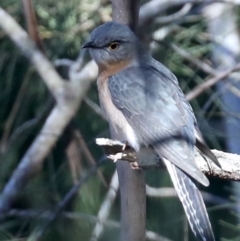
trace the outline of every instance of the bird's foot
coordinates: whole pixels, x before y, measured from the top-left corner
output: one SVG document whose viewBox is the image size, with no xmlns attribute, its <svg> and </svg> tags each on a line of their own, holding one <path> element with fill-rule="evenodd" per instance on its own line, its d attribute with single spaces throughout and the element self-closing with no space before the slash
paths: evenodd
<svg viewBox="0 0 240 241">
<path fill-rule="evenodd" d="M 119 160 L 123 159 L 123 153 L 116 153 L 114 156 L 113 161 L 116 162 Z"/>
<path fill-rule="evenodd" d="M 211 176 L 213 174 L 213 170 L 212 163 L 207 159 L 209 158 L 205 158 L 207 165 Z"/>
<path fill-rule="evenodd" d="M 122 151 L 124 151 L 129 144 L 127 141 L 123 141 L 123 143 L 124 143 L 122 147 Z"/>
<path fill-rule="evenodd" d="M 140 170 L 143 169 L 139 166 L 138 162 L 131 162 L 130 164 L 132 169 L 135 170 Z"/>
</svg>

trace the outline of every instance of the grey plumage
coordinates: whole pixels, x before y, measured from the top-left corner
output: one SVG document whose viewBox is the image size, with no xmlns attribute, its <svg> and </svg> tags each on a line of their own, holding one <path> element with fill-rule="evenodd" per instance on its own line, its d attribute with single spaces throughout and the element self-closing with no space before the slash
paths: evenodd
<svg viewBox="0 0 240 241">
<path fill-rule="evenodd" d="M 214 241 L 214 237 L 205 206 L 201 195 L 199 191 L 196 186 L 191 179 L 187 177 L 184 173 L 170 162 L 169 161 L 165 161 L 168 170 L 172 180 L 177 193 L 182 203 L 189 222 L 191 228 L 198 241 L 199 240 L 204 241 Z"/>
<path fill-rule="evenodd" d="M 103 109 L 108 117 L 111 128 L 114 128 L 137 151 L 143 146 L 152 146 L 158 155 L 164 160 L 187 216 L 190 225 L 196 237 L 200 241 L 213 241 L 214 239 L 207 213 L 200 193 L 190 178 L 191 177 L 206 186 L 210 183 L 202 172 L 198 168 L 195 162 L 194 149 L 195 145 L 214 162 L 219 165 L 218 161 L 206 145 L 199 131 L 195 117 L 191 108 L 178 84 L 177 78 L 167 68 L 157 61 L 153 59 L 141 45 L 139 41 L 132 31 L 126 26 L 111 22 L 103 25 L 94 30 L 91 36 L 90 42 L 84 46 L 89 47 L 91 55 L 97 63 L 99 67 L 99 74 L 98 85 L 100 101 Z M 115 43 L 114 49 L 111 48 L 111 43 Z"/>
<path fill-rule="evenodd" d="M 186 108 L 190 108 L 188 102 L 181 102 L 179 95 L 183 95 L 178 87 L 159 71 L 148 66 L 138 66 L 136 67 L 130 67 L 114 75 L 109 77 L 108 87 L 114 104 L 124 115 L 136 133 L 139 145 L 145 143 L 153 146 L 156 151 L 160 156 L 169 160 L 205 186 L 209 184 L 207 179 L 202 172 L 198 169 L 194 159 L 194 146 L 195 142 L 194 133 L 194 125 L 192 112 L 186 111 Z M 125 81 L 121 81 L 123 78 Z"/>
</svg>

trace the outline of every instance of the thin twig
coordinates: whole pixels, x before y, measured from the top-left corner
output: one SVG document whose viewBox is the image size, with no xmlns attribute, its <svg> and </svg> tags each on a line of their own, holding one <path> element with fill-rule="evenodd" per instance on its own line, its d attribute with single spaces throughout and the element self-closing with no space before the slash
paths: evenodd
<svg viewBox="0 0 240 241">
<path fill-rule="evenodd" d="M 231 85 L 228 86 L 228 89 L 235 95 L 239 98 L 240 98 L 240 90 L 235 86 L 231 84 Z"/>
<path fill-rule="evenodd" d="M 49 220 L 54 215 L 53 211 L 40 210 L 26 209 L 28 210 L 12 209 L 11 210 L 3 215 L 2 214 L 2 218 L 9 217 L 17 217 L 29 219 L 29 218 L 34 219 L 44 219 Z M 97 217 L 92 215 L 75 212 L 68 212 L 62 211 L 60 215 L 59 216 L 67 219 L 78 220 L 82 220 L 85 222 L 89 222 L 94 224 L 98 221 Z M 112 228 L 119 228 L 120 225 L 119 222 L 111 220 L 107 219 L 109 220 L 105 220 L 104 225 L 108 226 Z"/>
<path fill-rule="evenodd" d="M 36 14 L 34 10 L 33 4 L 31 0 L 22 0 L 24 12 L 25 21 L 27 26 L 27 30 L 30 37 L 35 43 L 39 50 L 40 49 L 44 54 L 44 48 L 42 39 L 39 37 L 39 33 L 37 19 Z"/>
<path fill-rule="evenodd" d="M 24 99 L 25 95 L 32 71 L 29 68 L 28 70 L 22 84 L 18 93 L 15 101 L 11 111 L 6 121 L 6 124 L 4 125 L 4 129 L 2 137 L 0 143 L 0 152 L 2 153 L 6 150 L 8 143 L 9 136 L 14 122 L 20 107 L 23 99 Z"/>
<path fill-rule="evenodd" d="M 180 56 L 188 60 L 195 65 L 200 69 L 207 73 L 211 75 L 216 76 L 220 74 L 219 71 L 216 70 L 206 63 L 202 61 L 201 61 L 193 56 L 189 53 L 183 49 L 179 47 L 174 44 L 171 44 L 172 49 L 177 52 Z"/>
<path fill-rule="evenodd" d="M 82 164 L 82 158 L 81 154 L 79 150 L 79 144 L 77 139 L 72 133 L 71 135 L 71 139 L 66 149 L 66 154 L 70 168 L 71 173 L 74 185 L 75 184 L 76 184 L 78 180 L 82 175 L 83 171 Z"/>
<path fill-rule="evenodd" d="M 152 197 L 164 198 L 177 197 L 177 195 L 176 190 L 172 187 L 165 187 L 159 188 L 151 187 L 147 185 L 146 188 L 146 192 L 147 196 Z M 205 201 L 216 205 L 220 205 L 229 204 L 229 200 L 225 199 L 207 192 L 201 191 L 202 196 Z"/>
<path fill-rule="evenodd" d="M 53 214 L 48 220 L 48 221 L 44 223 L 44 224 L 41 228 L 37 230 L 33 233 L 32 237 L 29 238 L 29 240 L 33 240 L 37 241 L 40 240 L 40 239 L 49 227 L 51 223 L 55 221 L 55 220 L 64 208 L 72 199 L 76 194 L 84 183 L 94 174 L 103 163 L 105 160 L 105 158 L 103 156 L 97 163 L 97 164 L 90 168 L 88 172 L 74 185 L 61 201 L 56 208 Z"/>
<path fill-rule="evenodd" d="M 53 99 L 54 98 L 50 97 L 43 106 L 43 108 L 42 110 L 38 112 L 36 117 L 25 122 L 21 125 L 16 128 L 10 137 L 9 140 L 7 148 L 9 148 L 20 136 L 25 135 L 25 133 L 23 133 L 32 128 L 42 121 L 43 121 L 49 112 L 53 104 Z"/>
<path fill-rule="evenodd" d="M 146 238 L 147 240 L 162 241 L 173 241 L 156 233 L 151 231 L 146 231 Z"/>
<path fill-rule="evenodd" d="M 38 72 L 54 96 L 56 96 L 58 91 L 64 86 L 64 82 L 62 79 L 54 69 L 51 63 L 44 55 L 40 50 L 38 50 L 34 42 L 30 39 L 28 35 L 18 24 L 7 12 L 0 8 L 0 25 L 7 34 L 15 43 L 22 51 L 32 61 L 36 68 Z"/>
<path fill-rule="evenodd" d="M 229 76 L 231 74 L 239 70 L 240 70 L 240 64 L 238 64 L 233 67 L 221 72 L 216 70 L 206 63 L 201 61 L 193 56 L 183 49 L 173 44 L 171 44 L 172 49 L 176 51 L 179 55 L 188 60 L 202 70 L 207 73 L 214 76 L 214 77 L 209 79 L 205 82 L 201 84 L 200 84 L 193 89 L 187 94 L 186 95 L 187 100 L 191 100 L 195 98 L 205 91 L 207 89 Z M 239 94 L 240 95 L 239 91 L 235 90 L 234 94 L 238 95 Z"/>
<path fill-rule="evenodd" d="M 205 82 L 201 84 L 200 84 L 193 89 L 187 94 L 186 95 L 187 100 L 189 100 L 189 101 L 195 98 L 205 91 L 207 89 L 214 85 L 218 82 L 228 77 L 232 73 L 240 70 L 240 64 L 238 64 L 233 67 L 228 69 L 228 70 L 221 72 L 215 77 L 211 78 Z"/>
<path fill-rule="evenodd" d="M 153 1 L 149 1 L 143 5 L 142 6 L 140 10 L 139 17 L 139 27 L 141 27 L 145 26 L 151 21 L 154 19 L 163 12 L 171 8 L 191 3 L 192 4 L 196 4 L 201 3 L 210 4 L 216 2 L 224 2 L 230 4 L 236 4 L 236 0 L 206 0 L 170 0 L 172 1 L 166 0 L 160 0 L 162 1 L 156 0 L 151 0 Z"/>
<path fill-rule="evenodd" d="M 23 210 L 13 209 L 6 213 L 1 217 L 17 217 L 29 219 L 29 218 L 36 219 L 44 219 L 48 220 L 53 216 L 53 212 L 51 211 L 29 210 Z M 98 222 L 98 218 L 92 215 L 80 213 L 70 212 L 61 212 L 61 217 L 68 219 L 78 220 L 82 220 L 85 222 L 95 223 Z M 154 232 L 146 230 L 146 238 L 147 240 L 158 241 L 172 241 Z M 111 228 L 115 228 L 119 229 L 120 225 L 120 223 L 112 220 L 107 219 L 104 221 L 102 220 L 104 225 L 105 225 Z"/>
<path fill-rule="evenodd" d="M 80 146 L 80 150 L 82 150 L 84 155 L 91 165 L 95 165 L 95 161 L 90 151 L 89 150 L 87 145 L 80 131 L 81 130 L 75 130 L 74 134 L 77 139 Z M 97 170 L 97 174 L 102 183 L 105 187 L 108 187 L 108 185 L 101 171 L 99 170 Z"/>
<path fill-rule="evenodd" d="M 103 112 L 101 108 L 95 103 L 90 99 L 87 97 L 86 98 L 85 96 L 84 101 L 91 109 L 105 120 L 106 120 L 106 117 Z"/>
<path fill-rule="evenodd" d="M 159 24 L 168 24 L 176 21 L 181 19 L 182 20 L 184 16 L 185 16 L 189 13 L 193 6 L 193 4 L 192 3 L 188 3 L 184 5 L 178 12 L 171 14 L 167 16 L 160 17 L 153 21 L 156 23 Z"/>
<path fill-rule="evenodd" d="M 118 176 L 117 171 L 115 171 L 112 177 L 110 184 L 109 189 L 101 205 L 100 209 L 98 213 L 98 221 L 95 226 L 93 230 L 92 235 L 90 240 L 93 241 L 97 241 L 101 235 L 103 231 L 104 225 L 110 213 L 111 208 L 115 199 L 116 199 L 117 193 L 117 192 L 119 188 Z"/>
</svg>

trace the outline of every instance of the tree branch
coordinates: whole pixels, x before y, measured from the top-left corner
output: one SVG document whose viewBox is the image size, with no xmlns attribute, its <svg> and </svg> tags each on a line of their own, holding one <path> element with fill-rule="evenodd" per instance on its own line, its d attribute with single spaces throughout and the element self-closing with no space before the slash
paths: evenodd
<svg viewBox="0 0 240 241">
<path fill-rule="evenodd" d="M 234 72 L 239 71 L 240 69 L 240 64 L 238 64 L 233 67 L 228 69 L 228 70 L 220 72 L 219 74 L 212 78 L 211 78 L 205 82 L 201 84 L 200 84 L 194 88 L 187 94 L 186 95 L 187 100 L 191 100 L 195 98 L 205 91 L 207 89 L 214 85 L 220 81 L 224 79 Z"/>
<path fill-rule="evenodd" d="M 89 163 L 93 166 L 94 166 L 96 162 L 89 149 L 80 131 L 81 130 L 76 130 L 75 129 L 74 134 L 77 140 L 80 147 L 80 149 L 83 153 L 83 154 Z M 97 172 L 99 178 L 104 186 L 104 187 L 108 187 L 108 185 L 104 177 L 103 173 L 99 170 Z"/>
<path fill-rule="evenodd" d="M 35 43 L 39 50 L 40 49 L 44 54 L 44 50 L 43 43 L 39 36 L 37 19 L 32 2 L 32 0 L 22 0 L 24 12 L 28 33 L 30 37 Z"/>
<path fill-rule="evenodd" d="M 26 210 L 13 209 L 3 215 L 3 217 L 16 217 L 30 219 L 44 219 L 49 220 L 55 214 L 51 211 L 34 210 L 30 209 Z M 74 212 L 61 212 L 61 217 L 72 220 L 81 220 L 85 222 L 93 223 L 94 224 L 98 222 L 99 221 L 98 217 L 96 217 L 92 215 Z M 147 240 L 158 241 L 171 241 L 171 240 L 160 235 L 152 231 L 150 231 L 146 230 L 146 238 Z M 108 227 L 113 228 L 119 229 L 120 225 L 119 222 L 112 220 L 107 219 L 102 221 L 103 224 Z"/>
<path fill-rule="evenodd" d="M 63 80 L 54 69 L 51 63 L 44 55 L 41 51 L 39 51 L 34 43 L 29 37 L 28 35 L 8 13 L 1 8 L 0 9 L 0 26 L 7 34 L 12 40 L 21 50 L 31 61 L 34 65 L 40 75 L 51 92 L 56 97 L 57 93 L 61 92 L 61 91 L 64 86 L 64 82 Z"/>
<path fill-rule="evenodd" d="M 176 21 L 181 19 L 185 17 L 190 11 L 192 9 L 193 5 L 192 3 L 186 3 L 179 11 L 169 15 L 156 18 L 155 23 L 163 25 L 164 23 L 164 25 L 169 24 Z"/>
<path fill-rule="evenodd" d="M 12 17 L 1 8 L 0 9 L 0 26 L 19 47 L 22 51 L 31 61 L 49 89 L 56 99 L 56 105 L 48 117 L 39 134 L 34 141 L 25 154 L 8 182 L 5 186 L 0 199 L 0 213 L 9 210 L 9 209 L 19 193 L 24 188 L 28 181 L 40 171 L 45 158 L 51 150 L 76 112 L 90 85 L 91 81 L 95 79 L 97 75 L 97 69 L 96 64 L 92 61 L 87 64 L 80 72 L 81 65 L 79 60 L 70 67 L 70 81 L 68 82 L 64 81 L 58 74 L 53 67 L 51 63 L 36 47 L 27 34 L 16 22 Z"/>
<path fill-rule="evenodd" d="M 174 187 L 163 187 L 159 188 L 153 187 L 146 185 L 146 193 L 148 197 L 163 198 L 165 198 L 178 197 L 176 191 Z M 229 204 L 229 200 L 218 196 L 207 192 L 201 191 L 204 201 L 211 203 L 215 205 L 225 205 Z M 233 209 L 236 207 L 232 207 Z"/>
<path fill-rule="evenodd" d="M 96 141 L 97 145 L 101 146 L 105 149 L 106 155 L 107 153 L 109 159 L 115 161 L 118 159 L 122 159 L 131 163 L 137 163 L 139 168 L 144 169 L 148 169 L 154 167 L 163 168 L 164 166 L 162 162 L 150 148 L 144 148 L 138 153 L 128 146 L 123 150 L 125 144 L 121 142 L 109 139 L 102 138 L 98 138 Z M 222 167 L 222 170 L 213 163 L 210 164 L 206 161 L 204 157 L 200 155 L 198 151 L 195 152 L 195 159 L 198 166 L 200 170 L 208 176 L 217 177 L 223 179 L 231 180 L 240 181 L 240 155 L 228 153 L 216 150 L 211 150 L 218 159 Z M 147 162 L 145 161 L 147 156 Z"/>
<path fill-rule="evenodd" d="M 28 240 L 31 240 L 38 241 L 49 227 L 51 223 L 55 221 L 62 211 L 66 206 L 72 199 L 76 194 L 84 183 L 94 174 L 103 163 L 105 160 L 105 158 L 101 158 L 96 164 L 97 165 L 92 166 L 84 176 L 78 180 L 78 181 L 70 190 L 61 201 L 60 201 L 55 210 L 49 218 L 39 230 L 38 226 L 35 231 L 32 235 Z"/>
<path fill-rule="evenodd" d="M 100 237 L 103 231 L 104 225 L 110 213 L 113 203 L 116 198 L 119 187 L 118 176 L 117 171 L 115 171 L 112 177 L 109 187 L 109 189 L 101 205 L 100 209 L 98 213 L 98 220 L 94 227 L 90 241 L 97 241 Z"/>
</svg>

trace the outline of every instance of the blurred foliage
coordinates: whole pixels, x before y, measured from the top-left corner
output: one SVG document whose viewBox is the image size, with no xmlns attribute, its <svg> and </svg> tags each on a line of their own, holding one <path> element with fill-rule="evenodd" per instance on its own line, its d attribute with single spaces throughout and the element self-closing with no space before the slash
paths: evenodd
<svg viewBox="0 0 240 241">
<path fill-rule="evenodd" d="M 54 102 L 43 82 L 29 63 L 4 33 L 0 29 L 0 137 L 0 189 L 2 190 L 5 184 L 9 179 L 18 163 L 36 136 L 51 110 Z M 94 141 L 96 137 L 106 137 L 108 133 L 107 123 L 93 110 L 84 101 L 77 115 L 58 142 L 51 154 L 47 157 L 41 174 L 32 180 L 19 197 L 13 208 L 53 211 L 57 204 L 66 194 L 74 183 L 73 171 L 70 167 L 70 161 L 66 153 L 67 148 L 72 138 L 72 130 L 79 130 L 96 161 L 103 155 L 102 150 L 96 146 Z M 33 2 L 39 25 L 38 29 L 47 55 L 51 61 L 63 58 L 74 59 L 78 56 L 80 48 L 94 27 L 111 19 L 111 8 L 108 1 L 94 0 L 71 0 L 65 1 L 44 0 Z M 197 84 L 204 82 L 207 76 L 204 72 L 172 50 L 169 43 L 173 43 L 182 48 L 200 60 L 209 59 L 212 43 L 208 37 L 206 23 L 203 17 L 194 14 L 189 16 L 176 27 L 157 47 L 154 52 L 154 56 L 170 68 L 179 79 L 181 87 L 187 92 Z M 147 228 L 173 240 L 183 241 L 184 234 L 185 217 L 180 202 L 173 196 L 172 198 L 147 198 Z M 84 184 L 75 198 L 67 207 L 67 211 L 92 215 L 96 216 L 108 188 L 103 185 L 98 176 L 96 174 Z M 89 240 L 94 224 L 87 219 L 67 219 L 60 217 L 50 228 L 42 240 L 50 241 L 55 240 L 81 241 Z M 200 121 L 200 125 L 211 147 L 224 148 L 224 142 L 217 130 L 212 130 L 213 123 L 220 121 L 216 113 L 221 108 L 218 98 L 204 111 L 204 106 L 214 90 L 213 88 L 192 102 L 196 115 Z M 7 240 L 26 240 L 37 227 L 41 227 L 45 220 L 36 218 L 20 217 L 1 219 L 0 230 L 0 241 Z M 227 207 L 215 207 L 208 205 L 209 213 L 217 240 L 221 237 L 230 238 L 240 234 L 236 226 L 236 218 Z M 1 0 L 0 5 L 12 15 L 20 25 L 26 28 L 21 1 L 13 0 Z M 147 181 L 149 185 L 158 187 L 172 186 L 168 176 L 163 170 L 153 170 L 147 172 Z M 205 190 L 230 200 L 232 192 L 228 187 L 228 182 L 217 180 L 212 180 L 213 185 Z M 79 146 L 78 167 L 79 177 L 85 173 L 91 165 L 82 153 L 81 145 Z M 100 240 L 117 240 L 119 229 L 106 226 L 105 232 Z M 109 184 L 115 167 L 114 163 L 108 162 L 100 169 Z M 119 195 L 111 211 L 110 219 L 120 221 Z M 88 96 L 93 102 L 98 103 L 98 97 L 95 83 L 89 91 Z M 166 26 L 153 25 L 154 31 Z M 189 230 L 189 240 L 195 240 Z M 237 7 L 236 12 L 240 12 Z"/>
</svg>

